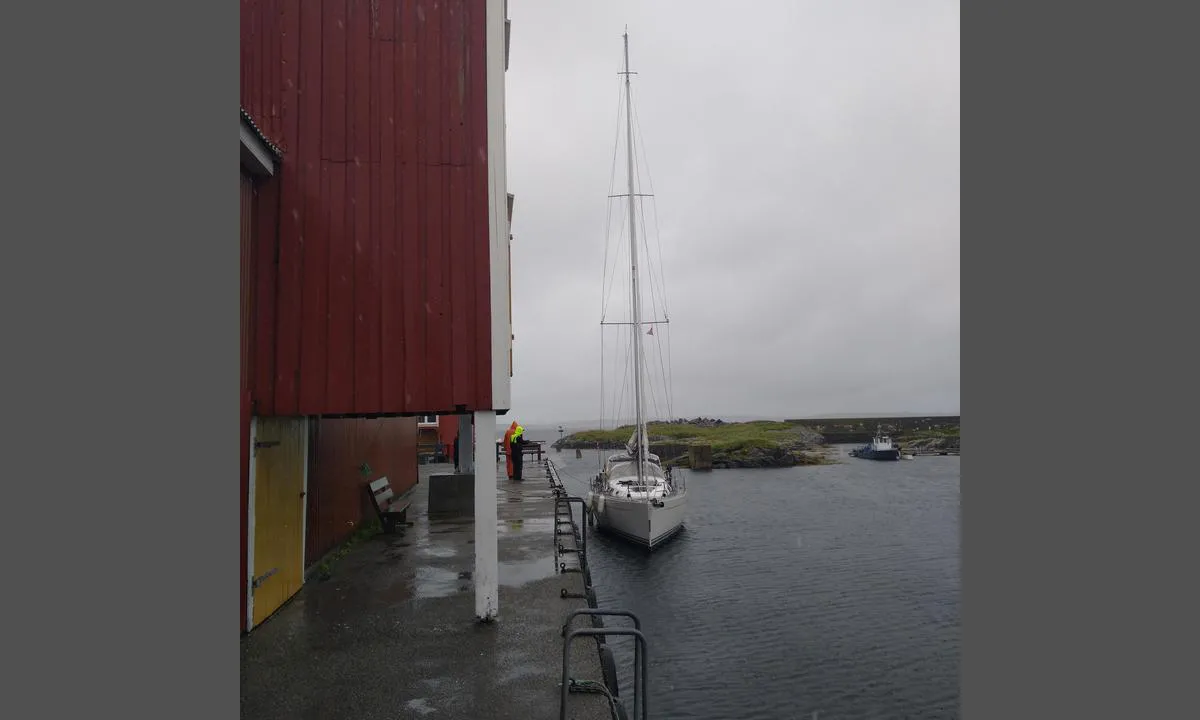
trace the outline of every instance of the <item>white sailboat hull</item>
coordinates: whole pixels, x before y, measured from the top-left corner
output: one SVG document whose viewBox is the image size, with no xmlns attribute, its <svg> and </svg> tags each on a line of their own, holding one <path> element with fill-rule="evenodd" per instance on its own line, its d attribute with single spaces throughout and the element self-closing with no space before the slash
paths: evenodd
<svg viewBox="0 0 1200 720">
<path fill-rule="evenodd" d="M 650 549 L 656 548 L 671 538 L 683 528 L 688 493 L 684 490 L 669 495 L 657 504 L 641 499 L 629 499 L 606 493 L 589 493 L 588 504 L 596 518 L 597 527 L 617 535 L 629 541 Z"/>
</svg>

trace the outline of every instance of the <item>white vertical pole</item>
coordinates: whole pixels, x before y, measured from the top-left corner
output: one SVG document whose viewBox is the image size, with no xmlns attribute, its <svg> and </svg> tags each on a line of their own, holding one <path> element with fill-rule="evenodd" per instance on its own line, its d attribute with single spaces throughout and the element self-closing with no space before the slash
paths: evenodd
<svg viewBox="0 0 1200 720">
<path fill-rule="evenodd" d="M 496 431 L 496 414 L 492 411 L 479 411 L 474 413 L 475 435 L 471 454 L 481 460 L 477 464 L 472 457 L 475 474 L 475 567 L 474 576 L 477 619 L 486 622 L 494 620 L 498 613 L 498 552 L 497 503 L 497 462 L 487 453 L 494 450 Z"/>
</svg>

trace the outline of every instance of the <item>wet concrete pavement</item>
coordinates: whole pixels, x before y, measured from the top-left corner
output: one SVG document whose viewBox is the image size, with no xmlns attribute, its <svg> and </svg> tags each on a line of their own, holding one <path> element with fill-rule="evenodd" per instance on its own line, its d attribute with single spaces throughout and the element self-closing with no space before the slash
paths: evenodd
<svg viewBox="0 0 1200 720">
<path fill-rule="evenodd" d="M 313 579 L 273 617 L 241 640 L 241 717 L 254 720 L 303 719 L 491 718 L 532 720 L 558 718 L 562 656 L 561 625 L 569 612 L 586 606 L 585 600 L 561 598 L 560 591 L 583 593 L 582 574 L 556 572 L 554 498 L 542 466 L 527 460 L 525 482 L 511 483 L 501 467 L 498 473 L 499 619 L 488 625 L 474 621 L 473 555 L 474 527 L 472 518 L 430 518 L 427 512 L 428 476 L 451 469 L 444 465 L 424 465 L 409 517 L 411 526 L 394 536 L 380 535 L 360 545 L 336 563 L 328 580 Z M 602 680 L 595 642 L 576 641 L 572 655 L 572 678 Z M 606 699 L 598 694 L 571 694 L 567 717 L 591 720 L 611 717 Z M 579 567 L 573 553 L 557 561 Z M 575 544 L 566 535 L 563 545 Z"/>
</svg>

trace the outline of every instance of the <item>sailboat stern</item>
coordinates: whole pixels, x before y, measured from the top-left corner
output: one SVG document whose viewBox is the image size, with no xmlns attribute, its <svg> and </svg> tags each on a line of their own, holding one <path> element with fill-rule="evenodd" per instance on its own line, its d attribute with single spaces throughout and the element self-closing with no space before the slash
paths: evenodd
<svg viewBox="0 0 1200 720">
<path fill-rule="evenodd" d="M 598 527 L 644 547 L 654 549 L 667 541 L 683 529 L 686 504 L 686 491 L 650 501 L 610 496 L 604 497 L 599 494 L 595 502 Z"/>
<path fill-rule="evenodd" d="M 649 546 L 652 550 L 675 536 L 684 526 L 686 503 L 686 489 L 672 494 L 652 504 L 649 513 L 650 538 Z"/>
</svg>

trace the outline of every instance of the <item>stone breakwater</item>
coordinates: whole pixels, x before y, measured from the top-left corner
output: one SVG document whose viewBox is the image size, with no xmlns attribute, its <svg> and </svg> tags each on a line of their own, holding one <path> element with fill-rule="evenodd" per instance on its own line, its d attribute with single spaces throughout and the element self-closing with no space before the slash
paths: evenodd
<svg viewBox="0 0 1200 720">
<path fill-rule="evenodd" d="M 942 437 L 920 438 L 909 440 L 899 439 L 898 444 L 902 452 L 918 454 L 926 454 L 944 452 L 960 452 L 960 436 L 955 436 Z"/>
</svg>

